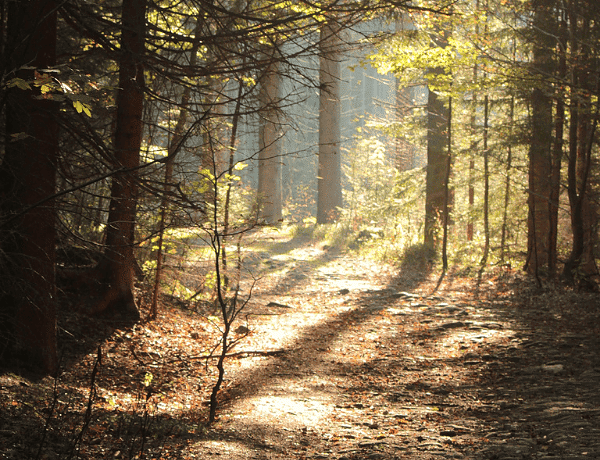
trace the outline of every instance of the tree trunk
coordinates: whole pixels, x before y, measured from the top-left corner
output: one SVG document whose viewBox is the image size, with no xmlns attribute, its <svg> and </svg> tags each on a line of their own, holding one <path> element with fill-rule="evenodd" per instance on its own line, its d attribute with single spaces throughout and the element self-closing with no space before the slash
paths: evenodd
<svg viewBox="0 0 600 460">
<path fill-rule="evenodd" d="M 550 207 L 552 163 L 552 103 L 548 90 L 542 81 L 548 75 L 552 73 L 552 61 L 553 39 L 548 37 L 549 31 L 553 30 L 553 23 L 551 9 L 544 1 L 540 0 L 535 6 L 534 17 L 534 29 L 539 32 L 536 36 L 533 53 L 533 71 L 538 80 L 537 85 L 532 91 L 531 102 L 532 111 L 531 122 L 531 142 L 529 150 L 528 243 L 528 254 L 525 268 L 528 272 L 537 275 L 548 275 L 550 263 L 550 229 L 551 217 Z"/>
<path fill-rule="evenodd" d="M 104 279 L 107 284 L 107 289 L 103 298 L 94 309 L 95 314 L 112 307 L 140 318 L 134 296 L 135 267 L 136 263 L 134 252 L 134 234 L 136 218 L 137 194 L 136 169 L 139 165 L 143 125 L 142 120 L 144 97 L 144 84 L 143 61 L 145 38 L 145 26 L 146 0 L 123 0 L 120 68 L 119 73 L 119 89 L 117 95 L 117 114 L 114 146 L 115 168 L 123 170 L 113 176 L 106 234 L 106 246 L 105 259 L 102 264 Z"/>
<path fill-rule="evenodd" d="M 583 110 L 579 117 L 577 157 L 577 166 L 576 170 L 579 198 L 581 202 L 581 216 L 583 232 L 583 250 L 579 257 L 579 265 L 578 270 L 584 282 L 592 287 L 592 280 L 598 273 L 594 251 L 597 241 L 597 224 L 596 220 L 597 212 L 597 204 L 590 196 L 591 189 L 590 178 L 592 163 L 592 152 L 597 121 L 593 118 L 598 116 L 597 109 L 592 101 L 592 92 L 599 89 L 590 82 L 589 70 L 595 66 L 596 56 L 592 55 L 593 51 L 589 48 L 590 32 L 590 20 L 587 16 L 583 18 L 581 30 L 582 51 L 581 55 L 583 68 L 579 68 L 582 73 L 580 80 L 583 87 L 583 93 L 580 106 Z"/>
<path fill-rule="evenodd" d="M 54 201 L 58 144 L 57 105 L 50 97 L 42 98 L 38 88 L 30 90 L 14 88 L 8 92 L 6 107 L 6 148 L 0 171 L 0 201 L 2 222 L 1 233 L 2 258 L 0 262 L 4 280 L 0 294 L 0 314 L 5 312 L 13 320 L 15 345 L 38 368 L 47 373 L 57 372 L 56 324 L 55 245 L 56 238 Z M 8 14 L 8 37 L 7 46 L 11 46 L 13 60 L 5 63 L 13 78 L 39 83 L 48 77 L 42 71 L 56 65 L 56 2 L 49 0 L 10 2 Z M 12 282 L 5 283 L 7 275 Z"/>
<path fill-rule="evenodd" d="M 259 219 L 266 223 L 275 224 L 282 219 L 282 188 L 281 184 L 282 166 L 281 150 L 282 144 L 282 131 L 279 116 L 280 85 L 279 64 L 272 52 L 268 57 L 271 61 L 265 71 L 260 82 L 260 89 L 259 100 L 261 107 L 259 114 L 260 119 L 259 132 L 259 154 L 258 189 Z"/>
<path fill-rule="evenodd" d="M 447 185 L 446 180 L 448 157 L 451 151 L 449 147 L 450 139 L 449 125 L 450 115 L 450 110 L 438 93 L 431 89 L 430 82 L 427 103 L 427 156 L 424 237 L 424 245 L 433 253 L 437 253 L 442 239 L 440 231 L 446 220 L 444 202 Z M 441 24 L 446 30 L 439 30 L 434 39 L 434 45 L 441 48 L 446 48 L 451 31 L 446 24 Z M 434 83 L 437 76 L 444 74 L 444 68 L 437 67 L 428 70 Z"/>
<path fill-rule="evenodd" d="M 476 125 L 478 105 L 478 93 L 476 89 L 473 91 L 470 122 L 470 131 L 472 137 L 469 150 L 470 155 L 468 176 L 468 214 L 466 230 L 466 238 L 469 242 L 473 241 L 474 235 L 474 214 L 475 192 L 475 156 L 477 149 L 478 142 L 477 135 L 477 125 Z M 473 67 L 473 84 L 478 85 L 479 64 L 475 63 Z M 475 11 L 480 13 L 480 5 L 479 0 L 475 1 Z M 479 22 L 475 23 L 475 33 L 479 36 Z"/>
<path fill-rule="evenodd" d="M 489 258 L 490 246 L 490 236 L 489 213 L 489 191 L 490 187 L 489 180 L 489 150 L 488 146 L 489 124 L 489 97 L 486 93 L 484 97 L 484 120 L 483 143 L 484 169 L 484 196 L 483 202 L 484 232 L 485 239 L 482 258 L 480 262 L 480 267 L 485 267 Z"/>
<path fill-rule="evenodd" d="M 320 74 L 319 131 L 318 184 L 317 223 L 328 223 L 335 222 L 339 216 L 339 211 L 343 204 L 341 183 L 340 114 L 340 48 L 339 27 L 331 22 L 321 26 L 320 37 Z"/>
<path fill-rule="evenodd" d="M 427 150 L 426 192 L 425 215 L 425 225 L 424 242 L 427 247 L 434 250 L 438 249 L 440 238 L 440 230 L 444 220 L 443 212 L 444 208 L 445 180 L 448 150 L 448 138 L 449 134 L 447 130 L 449 115 L 449 111 L 438 94 L 433 91 L 429 91 L 427 107 L 428 115 Z"/>
<path fill-rule="evenodd" d="M 447 129 L 448 133 L 447 151 L 446 160 L 446 165 L 444 177 L 444 194 L 443 217 L 443 228 L 442 251 L 442 276 L 447 272 L 448 266 L 448 262 L 447 249 L 450 219 L 451 198 L 450 181 L 452 166 L 452 97 L 449 98 Z"/>
<path fill-rule="evenodd" d="M 558 240 L 558 217 L 560 201 L 561 183 L 561 172 L 564 141 L 565 109 L 564 94 L 558 92 L 556 100 L 554 131 L 554 138 L 552 150 L 552 157 L 550 191 L 550 224 L 549 247 L 549 276 L 553 278 L 556 276 L 558 260 L 557 248 Z M 564 81 L 567 77 L 565 48 L 566 44 L 564 29 L 566 21 L 562 20 L 560 26 L 561 34 L 560 32 L 561 42 L 557 44 L 557 52 L 559 57 L 558 74 L 558 78 Z"/>
<path fill-rule="evenodd" d="M 597 242 L 597 225 L 596 221 L 597 211 L 597 204 L 590 198 L 590 178 L 592 145 L 595 132 L 591 115 L 592 105 L 591 99 L 588 94 L 585 103 L 584 115 L 580 117 L 580 122 L 578 139 L 579 143 L 577 151 L 577 179 L 579 200 L 581 201 L 580 210 L 581 227 L 583 231 L 581 234 L 583 240 L 581 246 L 583 249 L 578 258 L 578 271 L 581 277 L 580 281 L 592 287 L 592 280 L 598 273 L 597 265 L 595 260 L 594 249 Z"/>
<path fill-rule="evenodd" d="M 502 219 L 500 255 L 500 262 L 504 264 L 506 255 L 508 232 L 508 211 L 510 200 L 510 195 L 512 176 L 511 172 L 512 168 L 512 159 L 513 155 L 512 150 L 512 146 L 509 142 L 507 149 L 507 155 L 505 171 L 504 201 Z M 512 131 L 514 123 L 515 101 L 514 96 L 511 96 L 509 114 L 510 139 L 512 137 Z"/>
<path fill-rule="evenodd" d="M 563 274 L 568 281 L 586 288 L 593 288 L 598 271 L 595 261 L 594 249 L 596 242 L 596 218 L 597 210 L 589 195 L 589 182 L 592 147 L 598 120 L 598 103 L 595 108 L 596 112 L 594 119 L 592 115 L 591 88 L 587 71 L 592 65 L 591 51 L 586 43 L 589 38 L 590 22 L 581 13 L 578 2 L 569 2 L 571 50 L 574 62 L 571 77 L 574 96 L 571 102 L 570 113 L 569 160 L 567 174 L 567 189 L 571 211 L 572 249 L 569 259 L 565 263 Z M 583 22 L 576 21 L 577 17 L 584 17 Z"/>
<path fill-rule="evenodd" d="M 475 184 L 475 156 L 477 149 L 477 138 L 476 115 L 478 106 L 477 92 L 473 91 L 472 109 L 470 124 L 472 138 L 469 151 L 470 160 L 469 158 L 468 183 L 468 214 L 466 230 L 466 237 L 467 241 L 473 241 L 475 228 L 474 223 Z M 477 65 L 474 66 L 473 77 L 476 83 L 478 70 Z"/>
</svg>

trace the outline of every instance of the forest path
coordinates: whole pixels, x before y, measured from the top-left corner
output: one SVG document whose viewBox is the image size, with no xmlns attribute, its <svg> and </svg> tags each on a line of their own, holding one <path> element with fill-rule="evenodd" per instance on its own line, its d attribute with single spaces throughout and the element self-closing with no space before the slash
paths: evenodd
<svg viewBox="0 0 600 460">
<path fill-rule="evenodd" d="M 206 429 L 207 401 L 215 381 L 214 351 L 219 335 L 219 320 L 207 301 L 186 302 L 165 292 L 157 319 L 133 324 L 117 316 L 91 317 L 74 310 L 68 295 L 59 313 L 59 337 L 64 359 L 60 378 L 31 378 L 6 370 L 0 373 L 0 458 L 13 459 L 213 459 L 318 459 L 351 460 L 377 459 L 570 460 L 600 459 L 600 296 L 596 293 L 579 293 L 550 286 L 539 289 L 519 272 L 493 269 L 481 278 L 448 275 L 434 295 L 435 276 L 419 271 L 419 259 L 403 260 L 400 268 L 357 257 L 302 236 L 262 229 L 244 237 L 242 254 L 247 271 L 241 288 L 243 298 L 255 281 L 250 301 L 234 326 L 233 339 L 241 339 L 227 362 L 217 421 Z M 184 285 L 192 293 L 210 268 L 205 244 L 196 259 L 168 256 L 172 290 Z"/>
<path fill-rule="evenodd" d="M 272 234 L 248 255 L 247 264 L 255 270 L 264 269 L 246 309 L 247 327 L 252 331 L 241 349 L 285 351 L 278 355 L 228 361 L 228 401 L 220 408 L 218 421 L 203 439 L 191 443 L 185 455 L 194 458 L 263 459 L 430 459 L 600 458 L 600 366 L 598 333 L 600 326 L 597 298 L 557 297 L 555 292 L 532 295 L 530 291 L 515 292 L 515 286 L 524 284 L 506 272 L 487 277 L 478 286 L 471 280 L 449 277 L 435 295 L 430 294 L 436 281 L 416 272 L 398 273 L 395 268 L 336 251 L 300 238 L 289 240 L 284 235 Z"/>
</svg>

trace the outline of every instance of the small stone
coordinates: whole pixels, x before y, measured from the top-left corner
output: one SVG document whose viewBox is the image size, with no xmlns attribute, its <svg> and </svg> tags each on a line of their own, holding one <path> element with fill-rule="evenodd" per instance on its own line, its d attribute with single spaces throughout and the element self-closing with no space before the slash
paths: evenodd
<svg viewBox="0 0 600 460">
<path fill-rule="evenodd" d="M 459 321 L 455 322 L 452 322 L 443 324 L 438 327 L 438 329 L 450 329 L 464 327 L 466 323 Z"/>
<path fill-rule="evenodd" d="M 563 372 L 564 368 L 565 367 L 561 364 L 555 364 L 551 365 L 543 365 L 541 366 L 541 370 L 548 372 L 555 373 L 555 374 Z"/>
</svg>

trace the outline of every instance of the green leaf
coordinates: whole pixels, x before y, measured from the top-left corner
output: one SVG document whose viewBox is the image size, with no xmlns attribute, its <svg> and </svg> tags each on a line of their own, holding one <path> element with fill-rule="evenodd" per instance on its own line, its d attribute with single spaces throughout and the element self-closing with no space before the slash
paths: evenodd
<svg viewBox="0 0 600 460">
<path fill-rule="evenodd" d="M 30 83 L 20 78 L 12 78 L 14 79 L 9 80 L 7 86 L 8 88 L 12 88 L 15 87 L 22 90 L 30 90 L 31 88 Z"/>
</svg>

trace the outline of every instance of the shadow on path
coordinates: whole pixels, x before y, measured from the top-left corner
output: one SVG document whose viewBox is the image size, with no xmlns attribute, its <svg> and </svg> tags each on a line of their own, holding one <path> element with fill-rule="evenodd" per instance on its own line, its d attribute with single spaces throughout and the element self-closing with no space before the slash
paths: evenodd
<svg viewBox="0 0 600 460">
<path fill-rule="evenodd" d="M 405 262 L 402 272 L 383 288 L 348 294 L 342 300 L 336 288 L 322 294 L 329 300 L 318 309 L 312 303 L 296 315 L 324 315 L 324 320 L 300 329 L 286 352 L 237 375 L 221 413 L 235 416 L 222 424 L 229 439 L 257 451 L 257 458 L 301 458 L 311 452 L 315 458 L 460 458 L 507 459 L 540 457 L 557 459 L 573 452 L 573 459 L 600 457 L 600 387 L 600 305 L 597 299 L 581 301 L 577 295 L 562 297 L 550 292 L 540 295 L 520 288 L 526 284 L 519 278 L 511 285 L 509 276 L 492 276 L 476 287 L 472 281 L 449 276 L 436 296 L 407 296 L 401 292 L 419 289 L 427 274 L 416 275 Z M 217 429 L 208 436 L 214 441 L 221 439 Z M 322 255 L 319 265 L 329 260 Z"/>
</svg>

